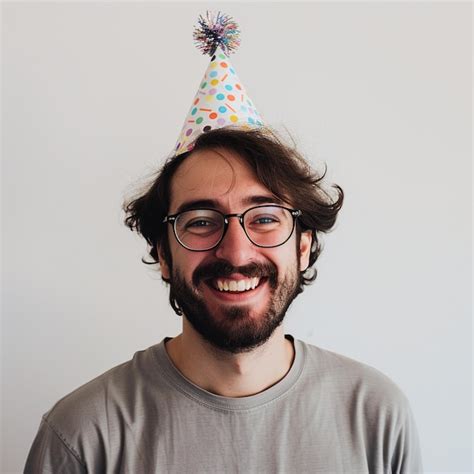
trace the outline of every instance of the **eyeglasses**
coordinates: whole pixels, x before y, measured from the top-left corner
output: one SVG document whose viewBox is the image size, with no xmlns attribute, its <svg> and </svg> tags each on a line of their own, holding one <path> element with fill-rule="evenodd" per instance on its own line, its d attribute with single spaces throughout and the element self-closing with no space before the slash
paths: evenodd
<svg viewBox="0 0 474 474">
<path fill-rule="evenodd" d="M 179 243 L 185 248 L 192 251 L 205 251 L 210 250 L 218 246 L 225 236 L 229 223 L 229 218 L 234 217 L 238 218 L 241 226 L 249 240 L 256 246 L 266 248 L 278 247 L 288 241 L 294 230 L 297 218 L 303 213 L 299 210 L 293 209 L 278 205 L 260 205 L 247 209 L 243 214 L 224 214 L 217 210 L 208 208 L 187 210 L 176 214 L 166 216 L 162 222 L 173 224 L 174 235 Z"/>
</svg>

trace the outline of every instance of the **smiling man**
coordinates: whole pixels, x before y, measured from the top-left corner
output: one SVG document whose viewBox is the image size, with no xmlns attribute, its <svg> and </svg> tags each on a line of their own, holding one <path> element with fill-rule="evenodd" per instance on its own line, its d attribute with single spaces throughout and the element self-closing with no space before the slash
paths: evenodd
<svg viewBox="0 0 474 474">
<path fill-rule="evenodd" d="M 287 145 L 268 127 L 264 126 L 222 49 L 216 45 L 224 30 L 230 32 L 220 46 L 228 48 L 236 28 L 228 17 L 217 17 L 199 31 L 212 59 L 188 115 L 174 152 L 148 187 L 124 205 L 127 226 L 147 239 L 151 263 L 159 266 L 164 281 L 169 284 L 171 306 L 182 319 L 182 333 L 136 353 L 132 359 L 112 369 L 67 395 L 44 415 L 26 463 L 26 473 L 369 473 L 414 473 L 422 470 L 417 430 L 407 398 L 391 380 L 374 368 L 286 335 L 282 324 L 292 302 L 316 276 L 315 264 L 321 251 L 320 236 L 333 229 L 345 195 L 338 185 L 328 188 L 295 148 Z"/>
</svg>

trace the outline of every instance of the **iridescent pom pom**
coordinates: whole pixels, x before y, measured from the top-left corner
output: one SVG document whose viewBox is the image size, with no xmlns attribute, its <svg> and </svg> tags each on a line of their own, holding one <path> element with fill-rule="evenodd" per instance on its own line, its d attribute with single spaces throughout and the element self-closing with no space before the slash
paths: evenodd
<svg viewBox="0 0 474 474">
<path fill-rule="evenodd" d="M 219 11 L 216 16 L 207 10 L 205 19 L 201 14 L 198 20 L 199 25 L 195 27 L 193 35 L 196 46 L 200 49 L 202 53 L 212 56 L 219 47 L 228 55 L 236 50 L 240 44 L 238 25 L 233 20 L 230 16 L 224 14 Z"/>
</svg>

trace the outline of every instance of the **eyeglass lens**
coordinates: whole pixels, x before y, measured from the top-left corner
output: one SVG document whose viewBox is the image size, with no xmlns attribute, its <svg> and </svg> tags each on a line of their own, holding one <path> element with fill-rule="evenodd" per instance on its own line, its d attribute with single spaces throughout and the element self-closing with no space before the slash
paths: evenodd
<svg viewBox="0 0 474 474">
<path fill-rule="evenodd" d="M 293 216 L 289 210 L 276 206 L 265 206 L 251 209 L 245 213 L 243 222 L 246 233 L 250 240 L 258 246 L 267 247 L 277 246 L 285 242 L 291 234 L 294 226 Z M 224 216 L 215 210 L 189 210 L 180 214 L 175 221 L 175 230 L 178 240 L 186 247 L 192 250 L 205 250 L 213 247 L 221 240 L 225 227 Z"/>
</svg>

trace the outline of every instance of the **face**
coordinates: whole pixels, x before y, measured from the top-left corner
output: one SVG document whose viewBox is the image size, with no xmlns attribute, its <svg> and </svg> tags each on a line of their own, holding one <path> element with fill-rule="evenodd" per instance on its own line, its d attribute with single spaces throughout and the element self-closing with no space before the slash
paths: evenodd
<svg viewBox="0 0 474 474">
<path fill-rule="evenodd" d="M 188 321 L 200 336 L 217 348 L 232 353 L 249 351 L 265 343 L 281 323 L 289 306 L 299 291 L 301 271 L 308 267 L 311 242 L 311 232 L 301 234 L 299 243 L 295 231 L 287 242 L 276 248 L 261 248 L 254 245 L 247 237 L 237 218 L 230 218 L 227 231 L 219 246 L 209 251 L 196 252 L 185 249 L 175 239 L 171 224 L 168 228 L 172 265 L 167 264 L 161 251 L 160 256 L 162 275 L 170 280 L 170 289 Z M 212 201 L 198 207 L 212 207 L 226 214 L 242 213 L 252 206 L 263 204 L 280 204 L 293 208 L 290 202 L 280 203 L 257 178 L 250 167 L 234 152 L 221 149 L 194 152 L 184 161 L 173 178 L 171 185 L 171 200 L 169 214 L 175 214 L 192 201 Z M 226 286 L 232 291 L 225 291 Z"/>
</svg>

